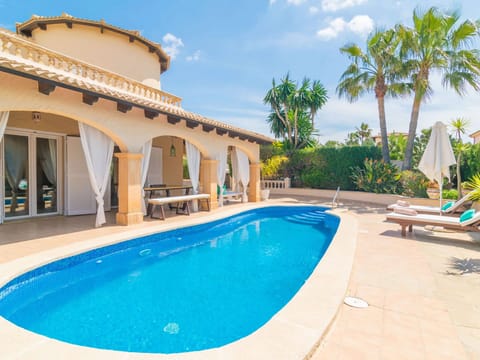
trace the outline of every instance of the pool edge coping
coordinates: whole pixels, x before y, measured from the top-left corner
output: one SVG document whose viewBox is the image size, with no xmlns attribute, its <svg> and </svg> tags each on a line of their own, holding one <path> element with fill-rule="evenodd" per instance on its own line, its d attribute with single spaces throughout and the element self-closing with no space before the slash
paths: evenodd
<svg viewBox="0 0 480 360">
<path fill-rule="evenodd" d="M 327 212 L 340 217 L 341 221 L 332 242 L 324 256 L 300 290 L 271 320 L 251 334 L 237 341 L 218 348 L 186 353 L 172 354 L 156 354 L 132 353 L 83 347 L 54 340 L 18 327 L 0 317 L 0 335 L 12 340 L 6 350 L 5 355 L 20 358 L 47 356 L 53 353 L 65 356 L 82 358 L 86 357 L 116 359 L 197 359 L 244 358 L 249 356 L 262 357 L 273 357 L 277 359 L 306 358 L 319 344 L 321 339 L 332 322 L 346 293 L 353 263 L 358 231 L 358 223 L 355 217 L 344 210 L 327 210 Z M 187 219 L 181 223 L 162 224 L 143 229 L 136 229 L 81 242 L 58 248 L 48 250 L 0 265 L 0 287 L 15 277 L 44 264 L 96 248 L 161 231 L 166 231 L 217 220 L 249 210 L 277 205 L 290 206 L 298 206 L 313 205 L 304 203 L 290 204 L 279 202 L 270 202 L 259 204 L 252 204 L 193 219 Z M 327 294 L 323 292 L 327 281 L 329 285 Z"/>
</svg>

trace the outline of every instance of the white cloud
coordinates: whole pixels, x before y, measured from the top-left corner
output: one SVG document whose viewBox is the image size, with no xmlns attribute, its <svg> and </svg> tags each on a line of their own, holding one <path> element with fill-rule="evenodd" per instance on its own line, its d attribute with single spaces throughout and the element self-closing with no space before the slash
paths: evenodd
<svg viewBox="0 0 480 360">
<path fill-rule="evenodd" d="M 361 4 L 367 1 L 368 0 L 322 0 L 322 9 L 327 12 L 334 12 L 342 9 L 360 5 Z"/>
<path fill-rule="evenodd" d="M 325 40 L 330 40 L 337 37 L 342 31 L 348 30 L 356 34 L 361 35 L 365 35 L 369 33 L 373 30 L 374 26 L 374 22 L 369 16 L 365 15 L 357 15 L 347 22 L 341 17 L 336 18 L 329 22 L 328 26 L 324 28 L 317 31 L 317 35 L 320 39 Z"/>
<path fill-rule="evenodd" d="M 286 0 L 287 4 L 288 4 L 296 6 L 302 5 L 301 4 L 306 2 L 308 0 Z M 278 1 L 276 0 L 269 0 L 269 4 L 270 6 L 276 3 Z"/>
<path fill-rule="evenodd" d="M 170 56 L 173 61 L 179 53 L 181 48 L 184 46 L 182 39 L 177 37 L 171 33 L 167 33 L 162 39 L 164 44 L 163 48 L 168 55 Z"/>
<path fill-rule="evenodd" d="M 329 22 L 329 23 L 328 27 L 322 29 L 317 32 L 317 36 L 324 40 L 329 40 L 334 38 L 338 36 L 339 33 L 343 31 L 348 24 L 343 18 L 339 17 Z"/>
<path fill-rule="evenodd" d="M 307 0 L 287 0 L 287 3 L 290 4 L 297 6 L 300 5 L 306 1 Z"/>
<path fill-rule="evenodd" d="M 353 32 L 357 34 L 364 35 L 366 35 L 372 31 L 374 27 L 374 21 L 367 15 L 356 15 L 348 24 L 348 28 Z"/>
<path fill-rule="evenodd" d="M 309 13 L 312 14 L 316 14 L 319 10 L 319 8 L 315 6 L 311 6 L 310 8 L 309 6 Z"/>
<path fill-rule="evenodd" d="M 202 51 L 198 50 L 193 53 L 193 54 L 186 57 L 186 61 L 191 62 L 195 62 L 200 60 L 201 52 Z"/>
</svg>

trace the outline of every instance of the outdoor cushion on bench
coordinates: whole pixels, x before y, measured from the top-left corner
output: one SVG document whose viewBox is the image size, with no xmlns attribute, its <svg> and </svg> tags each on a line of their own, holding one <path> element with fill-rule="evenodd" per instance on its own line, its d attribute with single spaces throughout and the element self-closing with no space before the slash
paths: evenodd
<svg viewBox="0 0 480 360">
<path fill-rule="evenodd" d="M 210 194 L 193 194 L 191 195 L 186 195 L 166 197 L 154 198 L 148 199 L 148 203 L 152 205 L 152 208 L 150 214 L 151 218 L 154 218 L 153 214 L 156 206 L 160 206 L 161 216 L 157 218 L 164 220 L 165 216 L 163 205 L 168 204 L 177 204 L 177 209 L 176 213 L 181 214 L 190 215 L 190 207 L 189 202 L 193 200 L 205 200 L 207 206 L 207 210 L 210 211 Z M 183 212 L 179 212 L 181 208 Z"/>
<path fill-rule="evenodd" d="M 235 199 L 242 198 L 243 193 L 241 192 L 227 191 L 222 194 L 222 198 L 225 203 L 225 201 L 228 203 L 230 199 Z M 220 197 L 219 198 L 220 200 Z"/>
</svg>

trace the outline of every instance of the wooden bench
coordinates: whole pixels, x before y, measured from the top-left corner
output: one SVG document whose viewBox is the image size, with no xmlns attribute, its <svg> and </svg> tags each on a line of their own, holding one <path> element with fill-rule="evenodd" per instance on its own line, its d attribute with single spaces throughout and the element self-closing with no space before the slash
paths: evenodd
<svg viewBox="0 0 480 360">
<path fill-rule="evenodd" d="M 228 191 L 222 194 L 223 200 L 228 202 L 231 199 L 237 199 L 242 198 L 243 193 L 241 192 Z"/>
<path fill-rule="evenodd" d="M 176 214 L 181 214 L 190 215 L 190 207 L 189 202 L 195 200 L 202 201 L 202 200 L 206 202 L 207 211 L 210 211 L 210 194 L 194 194 L 192 195 L 186 195 L 166 197 L 156 198 L 152 198 L 148 199 L 148 204 L 152 206 L 150 214 L 150 218 L 157 218 L 163 220 L 165 219 L 165 213 L 163 205 L 168 204 L 177 204 Z M 161 217 L 154 217 L 153 215 L 157 206 L 160 206 Z"/>
</svg>

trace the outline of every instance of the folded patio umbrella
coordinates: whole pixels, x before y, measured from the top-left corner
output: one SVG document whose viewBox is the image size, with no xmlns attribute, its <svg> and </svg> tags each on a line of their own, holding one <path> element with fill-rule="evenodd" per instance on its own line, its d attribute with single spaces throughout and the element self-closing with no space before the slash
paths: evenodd
<svg viewBox="0 0 480 360">
<path fill-rule="evenodd" d="M 440 186 L 440 209 L 442 205 L 443 178 L 446 177 L 450 180 L 450 175 L 449 166 L 456 164 L 455 158 L 447 131 L 447 127 L 441 122 L 437 122 L 433 125 L 430 138 L 423 155 L 419 163 L 418 168 L 421 171 L 431 180 L 437 181 Z"/>
</svg>

